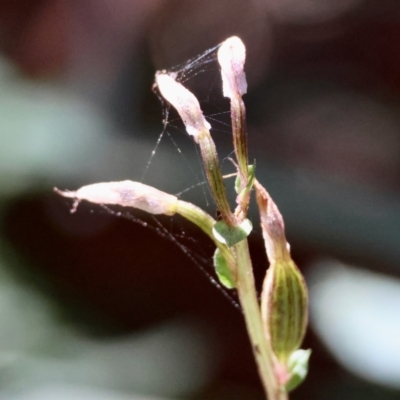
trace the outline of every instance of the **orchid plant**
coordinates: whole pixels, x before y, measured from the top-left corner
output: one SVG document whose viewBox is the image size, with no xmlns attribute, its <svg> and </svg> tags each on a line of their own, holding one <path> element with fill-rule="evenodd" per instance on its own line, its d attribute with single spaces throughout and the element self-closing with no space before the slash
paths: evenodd
<svg viewBox="0 0 400 400">
<path fill-rule="evenodd" d="M 75 191 L 55 191 L 65 197 L 74 198 L 74 203 L 71 212 L 75 211 L 80 201 L 85 200 L 93 203 L 131 207 L 156 215 L 161 214 L 170 215 L 179 214 L 199 227 L 215 243 L 214 266 L 219 280 L 226 288 L 237 291 L 259 373 L 268 400 L 287 400 L 289 392 L 305 379 L 308 368 L 308 361 L 311 351 L 300 349 L 305 333 L 308 319 L 307 306 L 307 289 L 302 274 L 291 258 L 289 245 L 286 240 L 283 219 L 276 205 L 267 191 L 256 178 L 255 163 L 249 165 L 247 144 L 246 111 L 242 97 L 248 91 L 244 67 L 246 52 L 243 42 L 237 37 L 230 37 L 219 46 L 217 54 L 221 72 L 223 95 L 230 99 L 231 117 L 236 173 L 236 207 L 232 209 L 228 199 L 216 147 L 210 133 L 211 126 L 204 116 L 197 98 L 182 84 L 176 80 L 176 74 L 158 70 L 155 77 L 155 84 L 161 95 L 177 111 L 185 126 L 186 131 L 194 140 L 199 147 L 206 177 L 220 217 L 218 221 L 197 206 L 142 183 L 130 181 L 99 183 L 85 186 Z M 260 297 L 261 302 L 256 291 L 247 238 L 253 227 L 247 216 L 251 195 L 254 190 L 256 198 L 269 266 L 267 270 Z"/>
</svg>

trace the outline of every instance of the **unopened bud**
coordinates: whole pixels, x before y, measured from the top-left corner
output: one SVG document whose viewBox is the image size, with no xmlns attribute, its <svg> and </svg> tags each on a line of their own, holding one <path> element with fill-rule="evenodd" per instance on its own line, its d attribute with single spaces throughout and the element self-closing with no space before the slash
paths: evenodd
<svg viewBox="0 0 400 400">
<path fill-rule="evenodd" d="M 254 185 L 256 192 L 256 199 L 259 210 L 262 232 L 265 244 L 268 259 L 271 263 L 278 260 L 290 259 L 290 254 L 288 249 L 288 245 L 286 241 L 284 222 L 282 216 L 277 207 L 263 186 L 255 179 Z"/>
<path fill-rule="evenodd" d="M 210 133 L 211 126 L 206 120 L 201 110 L 198 100 L 191 92 L 178 82 L 171 76 L 163 72 L 156 72 L 156 82 L 161 94 L 177 111 L 182 119 L 188 134 L 192 136 L 200 148 L 201 154 L 206 175 L 215 201 L 223 219 L 234 226 L 235 220 L 231 213 L 229 204 L 227 198 L 221 170 L 219 165 L 219 161 L 216 149 Z"/>
<path fill-rule="evenodd" d="M 240 38 L 234 36 L 229 38 L 222 43 L 218 51 L 218 61 L 220 65 L 223 85 L 223 93 L 225 97 L 231 98 L 238 95 L 244 95 L 247 91 L 247 84 L 244 70 L 244 66 L 246 54 L 246 50 L 244 45 Z"/>
<path fill-rule="evenodd" d="M 211 130 L 211 125 L 206 120 L 201 110 L 200 105 L 196 97 L 180 83 L 176 81 L 173 77 L 163 72 L 156 72 L 156 83 L 162 96 L 177 110 L 185 126 L 186 130 L 189 135 L 194 137 L 195 141 L 198 142 L 198 137 L 202 132 Z"/>
<path fill-rule="evenodd" d="M 246 189 L 251 180 L 249 175 L 247 141 L 245 106 L 241 96 L 247 92 L 247 84 L 244 70 L 244 66 L 246 55 L 246 50 L 244 45 L 240 38 L 233 36 L 222 43 L 218 51 L 218 61 L 220 65 L 224 96 L 230 98 L 231 106 L 231 120 L 233 139 L 233 143 L 238 165 L 239 191 L 240 195 L 237 199 L 238 203 L 238 207 L 234 213 L 240 218 L 247 215 L 250 198 L 250 191 Z"/>
<path fill-rule="evenodd" d="M 288 360 L 292 353 L 299 349 L 305 334 L 308 317 L 307 308 L 308 298 L 306 285 L 303 276 L 291 257 L 288 248 L 285 237 L 283 219 L 277 207 L 264 188 L 256 181 L 255 186 L 257 203 L 259 207 L 262 229 L 270 265 L 264 281 L 261 297 L 261 307 L 266 336 L 270 342 L 275 355 L 281 366 L 286 368 Z"/>
<path fill-rule="evenodd" d="M 56 188 L 54 190 L 59 194 L 63 196 L 75 199 L 71 212 L 75 211 L 80 201 L 83 200 L 98 204 L 110 204 L 136 208 L 152 214 L 159 214 L 172 215 L 176 213 L 178 199 L 174 196 L 166 193 L 147 185 L 137 182 L 127 180 L 118 182 L 98 183 L 84 186 L 76 191 L 62 191 Z"/>
</svg>

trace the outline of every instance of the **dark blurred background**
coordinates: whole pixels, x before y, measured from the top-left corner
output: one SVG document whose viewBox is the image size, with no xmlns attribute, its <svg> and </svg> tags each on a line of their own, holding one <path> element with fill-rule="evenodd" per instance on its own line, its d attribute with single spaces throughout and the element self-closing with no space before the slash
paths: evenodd
<svg viewBox="0 0 400 400">
<path fill-rule="evenodd" d="M 70 202 L 52 193 L 53 186 L 71 189 L 94 182 L 126 179 L 139 180 L 176 194 L 203 180 L 195 147 L 182 131 L 169 126 L 168 131 L 183 153 L 183 158 L 168 137 L 164 137 L 145 175 L 146 166 L 162 128 L 162 107 L 151 89 L 155 70 L 177 65 L 233 35 L 239 35 L 247 46 L 247 105 L 250 157 L 257 160 L 257 175 L 275 199 L 284 216 L 293 256 L 306 276 L 310 290 L 310 327 L 303 348 L 313 348 L 309 379 L 290 396 L 294 399 L 400 399 L 400 120 L 398 116 L 400 93 L 400 2 L 393 0 L 180 0 L 12 0 L 2 0 L 0 8 L 0 400 L 72 399 L 129 400 L 197 399 L 208 400 L 263 399 L 262 393 L 240 311 L 213 285 L 199 266 L 211 273 L 212 245 L 194 228 L 177 218 L 154 219 L 133 212 L 122 218 L 99 206 L 81 204 L 77 213 L 70 215 Z M 198 93 L 223 158 L 231 152 L 229 129 L 223 125 L 226 114 L 209 115 L 229 110 L 227 101 L 214 95 L 220 88 L 218 69 L 212 70 Z M 257 282 L 260 286 L 267 265 L 255 214 L 251 245 Z M 207 207 L 203 189 L 199 186 L 181 196 Z"/>
</svg>

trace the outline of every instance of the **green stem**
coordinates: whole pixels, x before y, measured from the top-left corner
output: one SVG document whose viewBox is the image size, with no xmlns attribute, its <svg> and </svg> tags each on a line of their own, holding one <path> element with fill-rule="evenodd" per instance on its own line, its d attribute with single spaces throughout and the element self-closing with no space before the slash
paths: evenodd
<svg viewBox="0 0 400 400">
<path fill-rule="evenodd" d="M 280 387 L 277 381 L 274 371 L 273 354 L 271 346 L 265 337 L 259 302 L 255 288 L 254 278 L 247 240 L 241 241 L 229 249 L 228 247 L 213 238 L 212 229 L 215 223 L 214 219 L 200 208 L 190 203 L 180 200 L 177 203 L 176 213 L 182 216 L 196 225 L 213 240 L 217 247 L 218 247 L 237 277 L 237 287 L 239 299 L 243 312 L 254 355 L 258 368 L 260 377 L 268 400 L 288 400 L 288 396 L 285 390 Z"/>
<path fill-rule="evenodd" d="M 233 143 L 238 163 L 240 178 L 245 181 L 242 182 L 243 188 L 247 186 L 248 166 L 248 155 L 247 140 L 246 119 L 245 106 L 241 96 L 239 95 L 231 98 L 231 120 L 233 136 Z"/>
<path fill-rule="evenodd" d="M 255 288 L 254 278 L 247 240 L 243 240 L 232 247 L 236 256 L 237 270 L 237 289 L 253 351 L 265 392 L 269 400 L 288 400 L 288 395 L 285 390 L 280 387 L 275 376 L 272 349 L 265 337 L 259 304 Z"/>
<path fill-rule="evenodd" d="M 223 219 L 230 225 L 235 225 L 236 221 L 230 209 L 222 174 L 219 164 L 218 154 L 214 143 L 209 132 L 207 131 L 202 131 L 197 138 L 197 143 L 199 144 L 205 172 L 215 201 L 218 209 Z"/>
<path fill-rule="evenodd" d="M 246 112 L 245 105 L 240 94 L 238 94 L 231 98 L 231 119 L 234 148 L 238 164 L 238 174 L 240 178 L 240 193 L 247 187 L 249 181 L 248 156 L 247 136 L 246 119 Z M 239 209 L 234 213 L 240 217 L 245 218 L 248 211 L 250 199 L 250 191 L 246 191 L 248 192 L 240 196 L 239 205 Z"/>
</svg>

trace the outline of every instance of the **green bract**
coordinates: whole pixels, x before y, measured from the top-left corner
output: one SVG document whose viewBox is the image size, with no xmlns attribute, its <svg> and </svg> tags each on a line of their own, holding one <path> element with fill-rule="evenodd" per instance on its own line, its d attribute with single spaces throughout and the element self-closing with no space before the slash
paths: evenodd
<svg viewBox="0 0 400 400">
<path fill-rule="evenodd" d="M 213 258 L 213 262 L 215 269 L 216 273 L 221 284 L 227 288 L 232 289 L 236 287 L 236 283 L 234 275 L 225 258 L 221 253 L 221 251 L 217 248 L 214 254 Z"/>
<path fill-rule="evenodd" d="M 288 361 L 288 370 L 290 377 L 288 381 L 285 385 L 285 389 L 289 392 L 294 389 L 304 381 L 308 373 L 309 365 L 309 360 L 311 353 L 311 349 L 305 350 L 300 349 L 294 352 L 290 357 Z"/>
<path fill-rule="evenodd" d="M 213 228 L 213 234 L 215 238 L 220 242 L 225 244 L 230 247 L 243 240 L 247 238 L 250 233 L 252 229 L 252 224 L 249 219 L 245 219 L 240 225 L 236 226 L 230 226 L 224 221 L 220 221 L 215 224 Z"/>
</svg>

